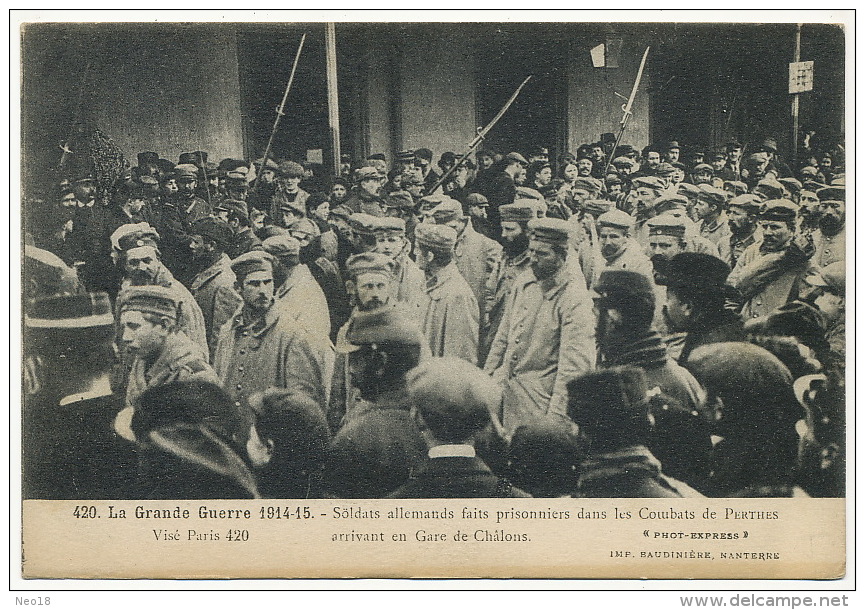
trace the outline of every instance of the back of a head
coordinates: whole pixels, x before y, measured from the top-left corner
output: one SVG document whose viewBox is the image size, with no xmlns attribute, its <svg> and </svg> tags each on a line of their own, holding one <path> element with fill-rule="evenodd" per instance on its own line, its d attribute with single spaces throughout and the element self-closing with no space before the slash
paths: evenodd
<svg viewBox="0 0 865 610">
<path fill-rule="evenodd" d="M 605 451 L 635 445 L 645 444 L 650 426 L 646 398 L 647 388 L 645 374 L 642 369 L 631 367 L 614 367 L 590 372 L 568 382 L 569 407 L 568 414 L 591 441 L 592 452 Z"/>
<path fill-rule="evenodd" d="M 649 407 L 653 422 L 652 428 L 647 441 L 647 446 L 655 457 L 661 462 L 664 474 L 684 482 L 697 489 L 704 489 L 709 473 L 712 445 L 710 424 L 702 414 L 687 409 L 678 401 L 671 397 L 661 394 L 656 394 L 649 399 Z"/>
<path fill-rule="evenodd" d="M 407 387 L 413 405 L 418 411 L 430 432 L 437 440 L 447 443 L 461 443 L 469 440 L 490 422 L 490 414 L 494 405 L 498 404 L 501 390 L 497 384 L 474 365 L 457 358 L 434 358 L 422 363 L 406 375 Z"/>
<path fill-rule="evenodd" d="M 347 424 L 337 432 L 330 445 L 324 471 L 325 486 L 330 494 L 344 498 L 382 498 L 408 481 L 410 475 L 420 467 L 426 455 L 426 445 L 408 411 L 392 409 L 376 409 L 368 412 Z"/>
<path fill-rule="evenodd" d="M 135 410 L 131 424 L 136 437 L 145 440 L 152 431 L 178 424 L 204 425 L 243 453 L 252 420 L 251 413 L 237 407 L 225 390 L 211 382 L 199 380 L 187 380 L 149 388 L 141 395 L 139 408 Z"/>
<path fill-rule="evenodd" d="M 585 458 L 587 453 L 585 441 L 579 436 L 574 426 L 558 418 L 537 418 L 518 427 L 513 434 L 508 451 L 509 479 L 517 486 L 527 491 L 534 497 L 559 497 L 573 494 L 576 490 L 580 472 L 580 465 Z"/>
<path fill-rule="evenodd" d="M 723 402 L 723 418 L 726 431 L 749 436 L 771 436 L 772 431 L 790 425 L 800 418 L 802 413 L 792 389 L 793 378 L 790 372 L 778 358 L 763 348 L 749 343 L 727 342 L 700 346 L 691 353 L 687 367 L 712 395 L 720 397 Z"/>
</svg>

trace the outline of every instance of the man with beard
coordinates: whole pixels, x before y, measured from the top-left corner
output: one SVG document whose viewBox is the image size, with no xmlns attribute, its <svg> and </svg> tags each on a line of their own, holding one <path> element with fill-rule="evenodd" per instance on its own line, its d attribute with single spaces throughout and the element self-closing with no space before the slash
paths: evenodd
<svg viewBox="0 0 865 610">
<path fill-rule="evenodd" d="M 483 370 L 503 387 L 502 411 L 498 414 L 506 435 L 510 434 L 520 425 L 545 414 L 567 417 L 567 383 L 593 368 L 595 363 L 595 346 L 589 294 L 585 287 L 574 280 L 567 263 L 568 253 L 569 227 L 565 220 L 543 218 L 529 221 L 529 268 L 517 277 L 505 300 L 504 313 Z"/>
<path fill-rule="evenodd" d="M 529 240 L 528 223 L 536 217 L 535 207 L 523 201 L 500 207 L 502 230 L 502 243 L 503 251 L 488 279 L 486 290 L 486 312 L 487 323 L 480 337 L 479 363 L 484 363 L 503 318 L 506 299 L 517 277 L 529 269 L 530 261 L 528 250 Z"/>
<path fill-rule="evenodd" d="M 714 256 L 698 253 L 682 253 L 672 258 L 663 277 L 657 280 L 668 289 L 664 311 L 668 327 L 675 332 L 687 333 L 678 362 L 685 364 L 695 347 L 709 343 L 742 341 L 744 337 L 742 320 L 736 313 L 726 308 L 726 283 L 730 270 L 724 262 Z"/>
<path fill-rule="evenodd" d="M 634 205 L 632 222 L 633 226 L 632 234 L 634 238 L 645 249 L 648 241 L 646 222 L 657 213 L 654 208 L 656 202 L 666 191 L 666 183 L 658 177 L 652 176 L 650 177 L 637 177 L 632 180 L 630 194 L 634 200 Z"/>
<path fill-rule="evenodd" d="M 757 216 L 763 204 L 758 196 L 751 194 L 743 194 L 735 197 L 728 202 L 727 207 L 728 226 L 731 232 L 718 242 L 718 248 L 721 259 L 733 269 L 736 265 L 739 258 L 746 249 L 758 241 L 761 236 L 757 228 Z"/>
<path fill-rule="evenodd" d="M 163 203 L 160 227 L 166 266 L 182 281 L 190 281 L 192 276 L 189 228 L 195 222 L 211 215 L 211 209 L 208 203 L 196 195 L 198 169 L 194 164 L 177 165 L 174 171 L 179 191 L 173 198 Z"/>
<path fill-rule="evenodd" d="M 464 215 L 462 205 L 456 200 L 447 197 L 431 211 L 432 217 L 436 224 L 450 226 L 457 234 L 457 239 L 454 251 L 454 260 L 459 271 L 471 288 L 476 300 L 480 304 L 486 302 L 486 285 L 496 260 L 500 257 L 502 246 L 497 242 L 476 232 L 470 219 Z"/>
<path fill-rule="evenodd" d="M 456 231 L 451 227 L 439 224 L 421 223 L 416 227 L 417 264 L 426 275 L 426 291 L 424 296 L 422 329 L 429 343 L 431 352 L 434 357 L 452 356 L 464 359 L 473 364 L 477 362 L 480 311 L 478 303 L 471 288 L 460 272 L 454 260 L 454 250 L 457 240 Z"/>
<path fill-rule="evenodd" d="M 599 277 L 601 272 L 607 269 L 626 269 L 641 273 L 651 280 L 653 276 L 652 264 L 649 259 L 641 249 L 639 244 L 631 237 L 633 228 L 634 218 L 619 209 L 612 209 L 598 217 L 598 238 L 600 250 L 597 262 L 593 266 L 594 280 Z"/>
<path fill-rule="evenodd" d="M 721 189 L 708 185 L 700 185 L 701 192 L 697 194 L 694 212 L 700 222 L 699 229 L 700 235 L 717 245 L 731 233 L 724 208 L 727 201 L 727 193 Z"/>
<path fill-rule="evenodd" d="M 330 342 L 330 315 L 325 294 L 318 283 L 314 278 L 307 265 L 300 262 L 300 243 L 292 237 L 283 233 L 266 238 L 262 243 L 262 247 L 272 258 L 274 288 L 275 306 L 279 311 L 279 318 L 285 323 L 294 325 L 308 336 L 310 341 L 316 346 L 328 346 Z"/>
<path fill-rule="evenodd" d="M 415 312 L 422 306 L 425 290 L 425 281 L 424 274 L 408 255 L 410 245 L 406 236 L 405 221 L 400 218 L 391 217 L 375 218 L 372 229 L 377 244 L 374 251 L 388 257 L 393 263 L 393 271 L 396 278 L 396 300 L 404 305 L 410 312 Z"/>
<path fill-rule="evenodd" d="M 202 311 L 189 291 L 171 273 L 162 263 L 159 247 L 159 234 L 151 227 L 145 223 L 123 225 L 111 237 L 114 257 L 124 276 L 121 285 L 121 293 L 117 296 L 116 311 L 120 311 L 123 303 L 123 290 L 132 286 L 159 285 L 170 289 L 174 298 L 180 305 L 177 321 L 177 327 L 202 349 L 203 353 L 208 354 L 207 331 Z"/>
<path fill-rule="evenodd" d="M 219 383 L 214 371 L 208 363 L 206 353 L 193 343 L 179 327 L 179 319 L 183 306 L 172 289 L 164 286 L 149 285 L 127 287 L 119 296 L 117 309 L 119 313 L 117 337 L 123 353 L 131 358 L 131 365 L 126 392 L 125 408 L 117 414 L 113 426 L 119 435 L 131 441 L 136 440 L 131 427 L 132 419 L 136 409 L 140 408 L 140 398 L 145 390 L 177 381 L 196 379 Z"/>
<path fill-rule="evenodd" d="M 830 186 L 817 191 L 817 196 L 820 202 L 818 209 L 818 229 L 812 233 L 815 245 L 815 252 L 812 262 L 821 268 L 836 262 L 845 260 L 846 246 L 845 215 L 845 186 Z"/>
<path fill-rule="evenodd" d="M 273 258 L 265 252 L 253 251 L 242 255 L 233 261 L 231 267 L 237 278 L 236 289 L 243 299 L 243 305 L 235 317 L 222 328 L 214 360 L 214 367 L 225 388 L 249 422 L 244 429 L 250 429 L 254 419 L 247 402 L 250 395 L 274 387 L 290 390 L 305 400 L 314 402 L 323 408 L 325 403 L 324 383 L 327 354 L 305 330 L 305 326 L 287 318 L 284 308 L 278 305 L 274 298 L 274 283 Z"/>
<path fill-rule="evenodd" d="M 664 394 L 675 399 L 689 411 L 701 411 L 705 405 L 705 393 L 692 375 L 669 356 L 661 335 L 652 324 L 656 309 L 655 291 L 649 280 L 641 274 L 624 270 L 608 270 L 603 273 L 594 289 L 594 307 L 596 318 L 596 338 L 602 367 L 633 366 L 643 369 L 649 389 L 658 388 Z"/>
<path fill-rule="evenodd" d="M 577 162 L 577 167 L 578 177 L 589 178 L 587 177 L 592 177 L 593 163 L 592 159 L 586 156 L 579 158 Z"/>
<path fill-rule="evenodd" d="M 349 385 L 350 376 L 347 354 L 344 348 L 348 330 L 354 318 L 361 312 L 367 312 L 390 305 L 394 307 L 396 300 L 396 278 L 394 272 L 394 260 L 383 254 L 371 252 L 351 256 L 347 262 L 345 272 L 345 285 L 353 310 L 348 320 L 338 331 L 335 343 L 337 347 L 337 351 L 327 412 L 327 419 L 332 431 L 339 429 L 344 415 L 351 410 L 359 398 Z"/>
<path fill-rule="evenodd" d="M 231 261 L 225 252 L 233 237 L 232 231 L 228 224 L 216 218 L 205 218 L 193 224 L 191 228 L 191 247 L 195 265 L 200 271 L 194 278 L 190 287 L 190 291 L 202 310 L 208 339 L 209 353 L 213 358 L 221 328 L 235 313 L 243 301 L 235 290 L 236 278 L 231 270 Z"/>
<path fill-rule="evenodd" d="M 745 303 L 742 314 L 745 319 L 767 316 L 773 310 L 798 297 L 800 285 L 813 266 L 808 260 L 814 253 L 813 244 L 810 239 L 797 233 L 796 224 L 797 206 L 788 200 L 769 200 L 760 216 L 761 241 L 752 245 L 743 252 L 729 278 L 729 283 L 742 293 Z"/>
</svg>

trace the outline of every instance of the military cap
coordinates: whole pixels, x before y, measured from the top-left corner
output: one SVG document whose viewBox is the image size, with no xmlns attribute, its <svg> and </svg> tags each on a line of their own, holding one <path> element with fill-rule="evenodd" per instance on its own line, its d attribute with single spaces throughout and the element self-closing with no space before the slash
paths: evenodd
<svg viewBox="0 0 865 610">
<path fill-rule="evenodd" d="M 386 161 L 386 157 L 384 153 L 372 153 L 366 158 L 369 160 L 375 160 Z"/>
<path fill-rule="evenodd" d="M 693 174 L 701 173 L 703 172 L 714 173 L 712 166 L 705 163 L 702 163 L 695 166 L 692 171 Z"/>
<path fill-rule="evenodd" d="M 808 275 L 805 279 L 809 284 L 826 288 L 830 292 L 838 296 L 844 297 L 846 293 L 846 267 L 844 261 L 838 261 L 820 269 L 818 272 Z"/>
<path fill-rule="evenodd" d="M 110 301 L 108 295 L 102 292 L 83 294 L 68 294 L 49 296 L 38 298 L 28 305 L 25 311 L 24 320 L 25 326 L 32 328 L 72 329 L 76 328 L 111 327 L 115 322 Z"/>
<path fill-rule="evenodd" d="M 248 179 L 249 175 L 249 167 L 242 166 L 229 171 L 226 174 L 226 181 L 239 182 L 246 183 Z"/>
<path fill-rule="evenodd" d="M 846 186 L 846 181 L 845 174 L 836 174 L 830 182 L 830 186 Z"/>
<path fill-rule="evenodd" d="M 500 218 L 502 222 L 528 222 L 536 217 L 536 211 L 533 205 L 521 202 L 516 202 L 512 204 L 506 204 L 499 207 Z"/>
<path fill-rule="evenodd" d="M 349 218 L 349 225 L 354 232 L 358 234 L 373 235 L 372 228 L 375 222 L 376 217 L 363 213 L 352 213 Z"/>
<path fill-rule="evenodd" d="M 466 206 L 468 207 L 477 206 L 481 207 L 489 205 L 488 199 L 483 195 L 479 193 L 470 193 L 466 198 Z"/>
<path fill-rule="evenodd" d="M 548 148 L 543 146 L 536 145 L 529 148 L 529 156 L 548 155 L 549 153 Z"/>
<path fill-rule="evenodd" d="M 611 210 L 614 205 L 612 201 L 597 199 L 591 199 L 583 203 L 583 210 L 596 218 Z"/>
<path fill-rule="evenodd" d="M 675 169 L 673 165 L 669 163 L 663 162 L 657 167 L 656 172 L 659 175 L 668 176 L 674 173 Z"/>
<path fill-rule="evenodd" d="M 567 385 L 569 401 L 568 414 L 591 439 L 596 439 L 600 441 L 613 440 L 621 436 L 623 430 L 640 430 L 648 433 L 648 406 L 646 402 L 647 384 L 644 371 L 636 367 L 612 367 L 587 373 L 569 381 Z"/>
<path fill-rule="evenodd" d="M 528 161 L 518 152 L 511 152 L 506 155 L 505 159 L 512 161 L 516 161 L 524 165 L 528 165 Z"/>
<path fill-rule="evenodd" d="M 797 193 L 801 191 L 802 187 L 802 183 L 798 180 L 794 178 L 790 177 L 781 178 L 777 181 L 782 184 L 786 189 L 792 193 Z"/>
<path fill-rule="evenodd" d="M 375 167 L 369 166 L 365 166 L 355 170 L 353 176 L 355 183 L 359 183 L 365 180 L 372 179 L 378 180 L 381 177 L 378 171 Z"/>
<path fill-rule="evenodd" d="M 341 218 L 347 221 L 349 220 L 351 215 L 354 213 L 351 209 L 344 205 L 340 205 L 330 210 L 330 218 Z"/>
<path fill-rule="evenodd" d="M 664 276 L 657 280 L 659 284 L 671 287 L 713 288 L 721 289 L 725 284 L 731 268 L 716 256 L 701 253 L 685 252 L 674 256 L 671 260 Z"/>
<path fill-rule="evenodd" d="M 296 162 L 292 161 L 283 161 L 278 166 L 278 173 L 285 178 L 301 178 L 306 174 L 303 166 Z"/>
<path fill-rule="evenodd" d="M 256 272 L 267 272 L 272 273 L 273 269 L 273 258 L 271 254 L 266 251 L 253 250 L 240 255 L 233 260 L 231 264 L 231 268 L 234 272 L 239 282 L 242 282 L 245 277 L 250 274 Z M 278 239 L 276 236 L 268 239 Z M 266 244 L 268 240 L 266 239 L 262 245 Z M 294 239 L 289 237 L 286 239 L 291 239 L 297 243 Z"/>
<path fill-rule="evenodd" d="M 739 181 L 732 181 L 728 180 L 723 182 L 723 189 L 735 195 L 740 195 L 748 193 L 748 187 L 746 183 Z"/>
<path fill-rule="evenodd" d="M 806 180 L 803 185 L 803 189 L 816 193 L 819 190 L 826 187 L 827 185 L 823 183 L 816 180 Z"/>
<path fill-rule="evenodd" d="M 666 214 L 662 214 L 648 220 L 647 224 L 650 236 L 671 236 L 680 238 L 684 238 L 686 231 L 686 225 L 682 219 L 672 215 Z"/>
<path fill-rule="evenodd" d="M 749 213 L 756 214 L 762 209 L 762 200 L 757 195 L 746 193 L 737 196 L 728 201 L 727 206 L 728 208 L 735 207 L 741 208 Z"/>
<path fill-rule="evenodd" d="M 464 217 L 462 206 L 458 201 L 449 197 L 437 205 L 430 213 L 437 224 L 445 224 L 454 220 L 458 220 Z"/>
<path fill-rule="evenodd" d="M 612 160 L 612 165 L 616 167 L 633 167 L 634 163 L 633 160 L 628 157 L 624 156 L 618 156 Z"/>
<path fill-rule="evenodd" d="M 189 164 L 194 165 L 197 167 L 207 162 L 208 153 L 204 151 L 195 151 L 193 152 L 189 152 L 181 153 L 178 161 L 178 165 Z"/>
<path fill-rule="evenodd" d="M 730 142 L 726 143 L 725 148 L 728 152 L 732 150 L 738 150 L 743 148 L 742 144 L 739 142 L 735 140 L 731 140 Z"/>
<path fill-rule="evenodd" d="M 277 173 L 278 169 L 278 165 L 272 158 L 268 158 L 266 163 L 264 165 L 264 169 L 268 169 L 272 170 Z M 253 164 L 261 171 L 262 164 L 264 163 L 264 158 L 262 157 L 255 160 Z"/>
<path fill-rule="evenodd" d="M 150 164 L 154 165 L 158 163 L 159 156 L 156 152 L 146 151 L 137 153 L 137 157 L 138 167 Z"/>
<path fill-rule="evenodd" d="M 198 167 L 191 164 L 178 164 L 174 169 L 175 176 L 178 182 L 198 180 Z"/>
<path fill-rule="evenodd" d="M 405 220 L 401 218 L 385 216 L 387 217 L 375 217 L 371 227 L 374 234 L 389 234 L 404 235 L 406 230 Z"/>
<path fill-rule="evenodd" d="M 180 305 L 174 290 L 161 285 L 149 285 L 145 286 L 134 286 L 124 289 L 117 299 L 122 302 L 121 312 L 132 310 L 169 317 L 175 320 L 178 318 Z"/>
<path fill-rule="evenodd" d="M 414 200 L 411 195 L 411 194 L 405 191 L 395 191 L 387 195 L 385 202 L 387 208 L 408 209 L 414 208 L 415 204 Z M 333 212 L 331 209 L 331 215 Z"/>
<path fill-rule="evenodd" d="M 784 195 L 783 184 L 772 178 L 764 178 L 757 183 L 752 192 L 762 197 L 766 200 L 781 199 Z"/>
<path fill-rule="evenodd" d="M 275 257 L 279 258 L 289 256 L 299 256 L 300 244 L 298 240 L 286 234 L 281 234 L 268 237 L 262 241 L 262 246 L 265 252 Z"/>
<path fill-rule="evenodd" d="M 242 219 L 244 226 L 249 222 L 249 215 L 245 208 L 244 202 L 240 202 L 236 200 L 222 200 L 215 209 L 223 209 L 229 212 L 229 219 L 233 216 Z"/>
<path fill-rule="evenodd" d="M 767 138 L 760 144 L 759 148 L 762 150 L 772 152 L 774 153 L 777 152 L 777 141 L 773 138 Z"/>
<path fill-rule="evenodd" d="M 622 180 L 617 174 L 612 173 L 605 175 L 605 182 L 607 186 L 619 184 L 619 185 L 624 184 Z"/>
<path fill-rule="evenodd" d="M 615 156 L 627 156 L 631 154 L 635 153 L 635 147 L 629 144 L 622 144 L 617 147 L 614 152 Z"/>
<path fill-rule="evenodd" d="M 114 249 L 121 252 L 124 252 L 134 248 L 148 246 L 158 248 L 159 240 L 159 235 L 155 229 L 146 222 L 122 225 L 111 236 L 110 240 Z"/>
<path fill-rule="evenodd" d="M 395 270 L 395 264 L 392 258 L 383 254 L 375 252 L 366 252 L 353 255 L 348 258 L 345 265 L 347 278 L 355 279 L 360 275 L 364 273 L 378 273 L 390 276 L 394 276 Z"/>
<path fill-rule="evenodd" d="M 818 168 L 811 166 L 806 166 L 800 169 L 800 174 L 804 176 L 816 176 L 818 173 Z"/>
<path fill-rule="evenodd" d="M 657 190 L 662 190 L 666 188 L 665 183 L 658 178 L 651 176 L 640 176 L 631 180 L 631 184 L 634 189 L 641 187 L 645 187 Z"/>
<path fill-rule="evenodd" d="M 462 359 L 449 357 L 428 359 L 407 373 L 406 380 L 409 397 L 433 435 L 446 441 L 457 442 L 466 440 L 489 423 L 491 414 L 501 403 L 501 386 L 477 367 Z"/>
<path fill-rule="evenodd" d="M 606 226 L 628 231 L 632 230 L 634 223 L 634 218 L 625 212 L 616 208 L 614 208 L 600 216 L 597 221 L 599 227 Z"/>
<path fill-rule="evenodd" d="M 142 175 L 137 178 L 139 183 L 147 188 L 146 192 L 152 192 L 152 187 L 157 185 L 160 183 L 156 177 L 149 175 Z"/>
<path fill-rule="evenodd" d="M 699 192 L 701 192 L 699 187 L 690 183 L 683 182 L 679 184 L 677 189 L 679 193 L 684 195 L 689 198 L 695 198 Z"/>
<path fill-rule="evenodd" d="M 292 223 L 288 228 L 291 235 L 298 233 L 308 236 L 317 237 L 321 235 L 321 231 L 314 222 L 307 218 L 299 218 Z"/>
<path fill-rule="evenodd" d="M 567 244 L 570 233 L 570 227 L 567 222 L 561 219 L 553 218 L 535 218 L 528 222 L 528 227 L 532 239 L 558 245 L 563 245 Z"/>
<path fill-rule="evenodd" d="M 402 182 L 404 186 L 418 186 L 424 184 L 423 178 L 414 172 L 402 173 Z"/>
<path fill-rule="evenodd" d="M 244 160 L 227 158 L 221 160 L 217 167 L 217 169 L 225 172 L 232 171 L 240 167 L 248 167 L 248 163 Z"/>
<path fill-rule="evenodd" d="M 404 150 L 397 153 L 396 158 L 396 162 L 407 163 L 413 163 L 416 158 L 414 150 Z"/>
<path fill-rule="evenodd" d="M 845 187 L 841 186 L 830 186 L 817 190 L 816 195 L 821 202 L 826 201 L 830 201 L 845 202 Z"/>
<path fill-rule="evenodd" d="M 211 240 L 216 243 L 219 248 L 224 249 L 233 241 L 233 232 L 230 226 L 224 221 L 218 218 L 210 217 L 206 217 L 195 222 L 190 229 L 190 233 L 194 235 L 198 235 Z"/>
<path fill-rule="evenodd" d="M 427 161 L 431 161 L 433 156 L 432 151 L 427 148 L 419 148 L 415 150 L 415 154 L 416 158 L 422 159 Z"/>
<path fill-rule="evenodd" d="M 446 225 L 433 224 L 427 223 L 421 223 L 416 226 L 415 231 L 415 235 L 417 244 L 428 250 L 439 252 L 451 252 L 456 244 L 457 236 L 457 232 L 452 228 Z"/>
<path fill-rule="evenodd" d="M 269 225 L 262 228 L 262 229 L 256 233 L 260 240 L 264 240 L 274 236 L 288 236 L 289 234 L 288 229 L 281 226 L 273 225 Z M 253 212 L 254 214 L 257 210 L 253 207 Z"/>
<path fill-rule="evenodd" d="M 527 200 L 544 201 L 544 195 L 538 190 L 529 187 L 521 186 L 517 186 L 516 189 L 515 200 Z"/>
<path fill-rule="evenodd" d="M 724 206 L 728 198 L 728 193 L 716 187 L 707 184 L 699 185 L 700 191 L 697 195 L 697 199 L 718 206 Z"/>
<path fill-rule="evenodd" d="M 764 152 L 756 152 L 749 155 L 748 160 L 755 162 L 768 162 L 768 155 Z"/>
<path fill-rule="evenodd" d="M 359 350 L 361 346 L 391 345 L 414 346 L 424 345 L 425 339 L 417 322 L 415 316 L 401 307 L 389 307 L 385 306 L 368 311 L 359 312 L 353 316 L 343 341 L 338 341 L 336 348 L 338 353 L 348 353 Z"/>
<path fill-rule="evenodd" d="M 574 189 L 580 189 L 585 190 L 591 193 L 598 193 L 601 189 L 601 185 L 598 180 L 588 177 L 579 177 L 574 180 L 572 187 Z"/>
<path fill-rule="evenodd" d="M 678 141 L 673 140 L 673 141 L 668 142 L 665 147 L 666 151 L 680 149 L 680 145 L 679 145 Z"/>
<path fill-rule="evenodd" d="M 655 307 L 655 295 L 653 285 L 645 274 L 629 270 L 617 269 L 610 269 L 603 271 L 592 289 L 597 296 L 595 300 L 603 308 L 615 308 L 623 306 L 634 307 L 642 307 L 646 310 L 653 311 Z"/>
<path fill-rule="evenodd" d="M 73 178 L 71 181 L 72 184 L 88 182 L 94 182 L 95 178 L 90 173 Z"/>
<path fill-rule="evenodd" d="M 153 195 L 153 190 L 139 182 L 131 181 L 119 183 L 117 190 L 117 194 L 121 201 L 137 199 L 150 199 Z M 147 177 L 153 180 L 152 177 Z"/>
<path fill-rule="evenodd" d="M 773 199 L 765 202 L 763 209 L 760 215 L 760 220 L 789 221 L 795 219 L 799 209 L 797 205 L 791 201 L 786 199 Z"/>
<path fill-rule="evenodd" d="M 653 207 L 657 214 L 661 214 L 667 211 L 677 209 L 687 209 L 688 203 L 688 199 L 685 195 L 665 193 L 657 199 L 655 201 Z"/>
<path fill-rule="evenodd" d="M 675 169 L 678 169 L 684 171 L 687 169 L 686 165 L 680 161 L 676 161 L 669 164 Z"/>
<path fill-rule="evenodd" d="M 713 160 L 719 160 L 726 159 L 726 155 L 724 151 L 720 150 L 716 150 L 711 154 L 710 158 Z"/>
</svg>

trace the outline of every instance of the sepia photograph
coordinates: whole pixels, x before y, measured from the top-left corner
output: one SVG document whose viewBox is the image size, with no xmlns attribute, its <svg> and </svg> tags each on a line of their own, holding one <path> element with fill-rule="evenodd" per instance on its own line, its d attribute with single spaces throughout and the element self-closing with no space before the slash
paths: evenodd
<svg viewBox="0 0 865 610">
<path fill-rule="evenodd" d="M 292 21 L 292 13 L 170 12 L 97 13 L 12 11 L 13 98 L 19 93 L 18 191 L 21 292 L 21 343 L 20 442 L 11 464 L 19 471 L 23 578 L 313 578 L 317 577 L 662 578 L 844 578 L 845 572 L 848 431 L 847 318 L 846 169 L 851 133 L 853 12 L 778 14 L 762 23 L 728 10 L 676 21 L 631 20 L 628 11 L 553 21 L 527 11 L 514 20 L 438 21 L 435 11 L 403 11 L 404 22 L 369 10 L 358 20 Z M 282 548 L 309 554 L 266 565 L 248 557 Z M 133 561 L 110 541 L 122 533 L 139 555 Z"/>
</svg>

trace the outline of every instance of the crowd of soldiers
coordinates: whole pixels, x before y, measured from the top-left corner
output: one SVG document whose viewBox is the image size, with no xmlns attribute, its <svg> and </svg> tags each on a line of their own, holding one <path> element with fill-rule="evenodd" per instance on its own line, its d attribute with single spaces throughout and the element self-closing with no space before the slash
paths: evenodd
<svg viewBox="0 0 865 610">
<path fill-rule="evenodd" d="M 295 161 L 225 159 L 216 165 L 203 151 L 182 154 L 177 165 L 149 151 L 101 193 L 92 174 L 70 176 L 26 218 L 24 299 L 25 333 L 24 481 L 26 498 L 228 498 L 838 496 L 844 495 L 845 197 L 843 166 L 829 155 L 806 157 L 791 171 L 770 139 L 747 147 L 733 141 L 713 155 L 692 148 L 685 164 L 677 141 L 637 149 L 603 140 L 552 161 L 545 147 L 505 154 L 481 150 L 471 159 L 444 152 L 435 167 L 430 149 L 400 151 L 390 163 L 379 153 L 330 181 Z"/>
</svg>

